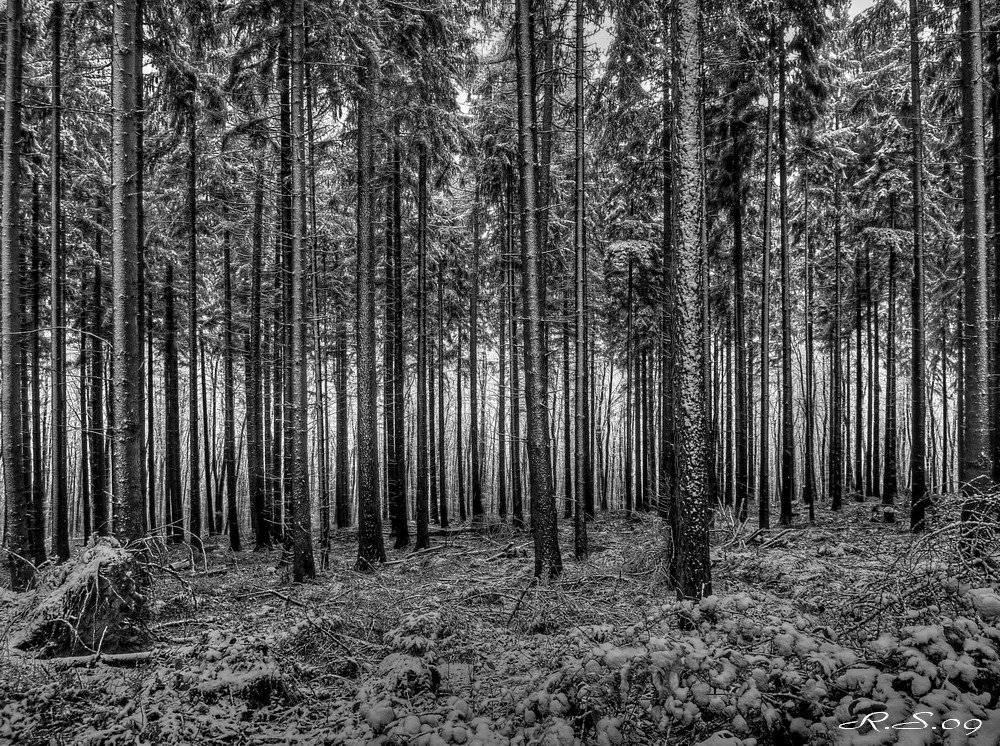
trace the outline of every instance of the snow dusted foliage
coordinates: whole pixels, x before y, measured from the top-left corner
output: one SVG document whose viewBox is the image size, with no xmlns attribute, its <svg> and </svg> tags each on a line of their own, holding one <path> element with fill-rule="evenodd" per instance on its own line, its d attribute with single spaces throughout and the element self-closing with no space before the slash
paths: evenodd
<svg viewBox="0 0 1000 746">
<path fill-rule="evenodd" d="M 50 655 L 112 652 L 136 647 L 146 641 L 145 626 L 148 619 L 147 600 L 143 590 L 145 572 L 133 555 L 125 550 L 114 539 L 103 539 L 62 565 L 56 566 L 40 577 L 39 589 L 21 599 L 24 616 L 10 642 L 10 647 Z"/>
</svg>

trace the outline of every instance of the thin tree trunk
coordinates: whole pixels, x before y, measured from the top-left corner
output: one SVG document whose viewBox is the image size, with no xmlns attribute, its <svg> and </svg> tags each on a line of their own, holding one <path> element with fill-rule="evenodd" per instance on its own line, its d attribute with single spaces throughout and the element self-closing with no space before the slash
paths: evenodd
<svg viewBox="0 0 1000 746">
<path fill-rule="evenodd" d="M 293 551 L 292 578 L 297 583 L 316 576 L 316 571 L 312 543 L 311 489 L 309 480 L 307 358 L 308 352 L 307 231 L 307 181 L 305 113 L 305 23 L 304 0 L 292 0 L 291 46 L 292 199 L 292 223 L 290 277 L 292 302 L 290 323 L 292 383 L 291 393 L 292 419 L 292 454 L 293 476 L 292 498 L 293 516 L 292 535 Z M 369 260 L 374 258 L 374 246 L 368 246 Z M 374 337 L 374 299 L 372 299 L 372 333 Z"/>
<path fill-rule="evenodd" d="M 470 429 L 469 442 L 471 454 L 471 485 L 472 519 L 474 523 L 483 521 L 484 514 L 481 478 L 479 418 L 480 407 L 479 392 L 478 319 L 480 250 L 480 196 L 477 184 L 472 215 L 473 246 L 472 271 L 470 282 L 472 292 L 470 302 L 470 343 L 469 358 L 470 380 Z"/>
<path fill-rule="evenodd" d="M 574 267 L 575 293 L 575 378 L 574 382 L 576 498 L 574 519 L 575 557 L 579 560 L 587 559 L 589 553 L 586 525 L 587 512 L 593 513 L 593 500 L 586 504 L 587 481 L 590 477 L 587 454 L 590 437 L 586 407 L 588 394 L 587 371 L 585 286 L 586 224 L 584 101 L 584 23 L 583 0 L 576 0 L 575 91 L 575 174 L 574 227 L 575 257 Z M 569 364 L 568 358 L 565 365 L 568 372 Z M 568 375 L 566 393 L 568 399 Z M 567 501 L 570 496 L 567 486 Z M 569 432 L 565 435 L 568 443 Z"/>
<path fill-rule="evenodd" d="M 843 407 L 841 331 L 842 327 L 842 271 L 841 190 L 839 174 L 835 177 L 834 194 L 834 314 L 830 345 L 832 356 L 832 368 L 830 381 L 832 405 L 829 419 L 830 445 L 829 451 L 828 484 L 832 510 L 838 511 L 842 508 L 843 490 Z"/>
<path fill-rule="evenodd" d="M 881 504 L 884 518 L 890 520 L 897 495 L 898 486 L 897 453 L 896 350 L 896 283 L 897 261 L 895 248 L 891 248 L 889 252 L 888 267 L 888 294 L 886 372 L 885 450 L 885 463 Z M 889 220 L 890 230 L 895 230 L 895 195 L 890 193 L 889 206 L 890 213 Z"/>
<path fill-rule="evenodd" d="M 810 523 L 815 520 L 815 504 L 817 497 L 815 466 L 816 453 L 815 448 L 815 403 L 816 399 L 815 384 L 815 363 L 813 285 L 813 269 L 814 261 L 810 230 L 809 201 L 809 166 L 807 161 L 802 171 L 803 187 L 803 232 L 802 239 L 805 261 L 805 330 L 806 356 L 805 389 L 805 453 L 804 478 L 802 500 L 808 506 Z"/>
<path fill-rule="evenodd" d="M 766 528 L 770 527 L 770 431 L 769 427 L 770 411 L 770 302 L 771 204 L 772 176 L 771 170 L 772 144 L 773 94 L 769 94 L 767 107 L 765 137 L 765 165 L 763 207 L 762 289 L 761 322 L 760 431 L 759 482 L 759 527 Z"/>
<path fill-rule="evenodd" d="M 187 167 L 188 253 L 189 280 L 188 285 L 188 429 L 189 445 L 188 452 L 190 516 L 189 529 L 192 547 L 197 551 L 201 548 L 202 501 L 201 497 L 200 468 L 198 394 L 198 377 L 197 362 L 198 358 L 197 249 L 197 137 L 195 104 L 196 88 L 192 77 L 188 117 L 188 163 Z"/>
<path fill-rule="evenodd" d="M 51 14 L 52 54 L 51 156 L 50 193 L 51 202 L 50 221 L 51 244 L 50 261 L 52 344 L 51 360 L 52 364 L 51 419 L 52 436 L 51 479 L 55 517 L 55 530 L 53 550 L 61 563 L 70 557 L 68 514 L 69 510 L 67 482 L 66 366 L 64 289 L 65 283 L 65 260 L 63 241 L 62 203 L 61 64 L 61 44 L 63 13 L 62 0 L 53 0 Z"/>
<path fill-rule="evenodd" d="M 357 301 L 356 316 L 358 412 L 357 428 L 359 529 L 359 551 L 357 564 L 358 570 L 368 570 L 385 561 L 379 493 L 377 410 L 375 306 L 375 266 L 373 196 L 374 146 L 374 110 L 376 95 L 378 66 L 372 50 L 364 49 L 358 70 L 357 129 L 358 182 L 357 197 Z"/>
<path fill-rule="evenodd" d="M 429 547 L 430 457 L 428 440 L 427 339 L 427 246 L 426 239 L 427 159 L 426 145 L 420 143 L 418 147 L 417 240 L 418 265 L 416 307 L 417 311 L 417 401 L 416 406 L 417 448 L 416 513 L 416 538 L 415 549 L 420 550 Z"/>
<path fill-rule="evenodd" d="M 164 416 L 165 436 L 165 523 L 168 542 L 179 543 L 183 541 L 183 522 L 180 465 L 180 431 L 178 355 L 176 341 L 176 323 L 174 301 L 174 270 L 172 264 L 167 264 L 164 288 L 164 384 L 165 410 Z M 92 474 L 96 460 L 93 455 L 94 448 L 100 446 L 96 439 L 91 439 Z"/>
<path fill-rule="evenodd" d="M 913 276 L 911 290 L 911 309 L 912 325 L 911 382 L 912 438 L 910 467 L 911 477 L 911 505 L 910 526 L 913 533 L 925 530 L 925 516 L 929 501 L 926 478 L 926 392 L 923 242 L 923 148 L 919 41 L 920 21 L 918 0 L 909 0 L 910 64 L 912 175 Z"/>
<path fill-rule="evenodd" d="M 437 372 L 438 384 L 437 388 L 439 404 L 438 411 L 438 451 L 440 458 L 438 477 L 439 481 L 439 497 L 440 503 L 439 514 L 440 524 L 443 529 L 449 526 L 448 512 L 446 467 L 445 458 L 445 399 L 444 376 L 444 278 L 443 261 L 439 260 L 437 299 L 438 321 L 437 349 L 438 359 Z"/>
</svg>

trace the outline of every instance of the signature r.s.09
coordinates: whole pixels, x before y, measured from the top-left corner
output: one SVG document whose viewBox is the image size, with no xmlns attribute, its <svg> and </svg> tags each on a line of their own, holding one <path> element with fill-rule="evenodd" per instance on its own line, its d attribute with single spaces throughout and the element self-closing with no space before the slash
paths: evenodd
<svg viewBox="0 0 1000 746">
<path fill-rule="evenodd" d="M 913 712 L 911 720 L 890 725 L 883 725 L 890 717 L 889 713 L 883 710 L 863 714 L 860 718 L 839 725 L 839 729 L 850 730 L 866 730 L 865 725 L 870 726 L 871 730 L 911 730 L 934 729 L 949 730 L 964 729 L 969 735 L 981 729 L 982 721 L 976 718 L 971 718 L 963 722 L 958 718 L 950 718 L 943 721 L 939 726 L 928 719 L 935 717 L 933 712 Z"/>
</svg>

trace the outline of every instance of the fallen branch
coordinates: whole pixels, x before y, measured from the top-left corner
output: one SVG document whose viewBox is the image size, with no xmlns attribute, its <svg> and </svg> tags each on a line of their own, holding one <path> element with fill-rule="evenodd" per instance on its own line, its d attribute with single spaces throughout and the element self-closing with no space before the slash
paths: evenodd
<svg viewBox="0 0 1000 746">
<path fill-rule="evenodd" d="M 90 655 L 43 659 L 37 659 L 42 663 L 60 669 L 92 666 L 99 663 L 110 666 L 133 666 L 149 661 L 154 657 L 155 651 L 144 651 L 133 653 L 111 654 L 98 653 Z"/>
</svg>

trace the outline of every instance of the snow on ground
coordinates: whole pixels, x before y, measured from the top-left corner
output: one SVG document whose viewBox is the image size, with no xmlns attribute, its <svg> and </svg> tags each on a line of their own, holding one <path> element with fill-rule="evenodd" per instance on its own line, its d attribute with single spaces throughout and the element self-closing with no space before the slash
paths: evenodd
<svg viewBox="0 0 1000 746">
<path fill-rule="evenodd" d="M 604 516 L 589 525 L 592 558 L 584 564 L 569 559 L 560 582 L 533 586 L 530 536 L 505 529 L 486 535 L 465 531 L 437 537 L 428 552 L 390 551 L 390 563 L 373 575 L 354 572 L 356 533 L 336 534 L 330 564 L 315 583 L 291 587 L 278 552 L 231 554 L 219 545 L 196 569 L 153 570 L 151 656 L 40 660 L 9 652 L 0 653 L 0 743 L 149 744 L 525 744 L 701 744 L 705 746 L 751 746 L 769 744 L 1000 744 L 1000 597 L 990 565 L 959 564 L 947 530 L 917 540 L 900 526 L 869 523 L 869 506 L 851 505 L 838 517 L 822 511 L 816 525 L 762 533 L 720 522 L 713 539 L 714 595 L 697 603 L 677 601 L 661 570 L 667 552 L 658 520 Z M 16 631 L 14 598 L 5 592 L 0 597 L 0 635 L 5 643 Z M 155 558 L 164 567 L 188 557 L 174 547 Z M 564 553 L 571 557 L 572 529 L 567 523 L 561 536 Z"/>
</svg>

